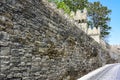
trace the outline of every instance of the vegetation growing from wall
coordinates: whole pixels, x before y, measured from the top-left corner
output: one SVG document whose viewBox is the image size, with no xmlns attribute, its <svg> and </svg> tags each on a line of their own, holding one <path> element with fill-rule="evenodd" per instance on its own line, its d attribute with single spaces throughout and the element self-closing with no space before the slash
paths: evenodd
<svg viewBox="0 0 120 80">
<path fill-rule="evenodd" d="M 69 14 L 70 12 L 70 8 L 69 7 L 64 1 L 60 0 L 48 0 L 48 1 L 56 3 L 57 7 L 58 8 L 62 9 L 66 12 L 65 13 Z"/>
</svg>

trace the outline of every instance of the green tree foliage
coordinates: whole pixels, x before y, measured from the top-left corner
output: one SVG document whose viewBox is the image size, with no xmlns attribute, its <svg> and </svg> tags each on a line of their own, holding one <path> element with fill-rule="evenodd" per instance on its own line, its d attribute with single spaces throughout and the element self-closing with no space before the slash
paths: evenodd
<svg viewBox="0 0 120 80">
<path fill-rule="evenodd" d="M 88 0 L 63 0 L 64 3 L 68 6 L 69 6 L 69 7 L 71 11 L 75 11 L 75 13 L 77 9 L 83 10 L 86 6 L 87 8 L 88 2 Z"/>
<path fill-rule="evenodd" d="M 57 2 L 57 7 L 62 9 L 66 12 L 64 13 L 70 13 L 70 9 L 69 8 L 64 2 L 59 2 L 58 4 Z"/>
<path fill-rule="evenodd" d="M 56 3 L 57 7 L 58 8 L 63 9 L 65 12 L 66 13 L 70 14 L 68 13 L 70 13 L 70 9 L 68 5 L 65 4 L 63 0 L 50 0 L 48 1 Z"/>
<path fill-rule="evenodd" d="M 107 34 L 108 36 L 110 32 L 108 31 L 112 28 L 108 25 L 110 21 L 109 13 L 110 15 L 111 11 L 112 10 L 109 10 L 105 5 L 104 7 L 101 3 L 100 5 L 100 2 L 95 2 L 93 3 L 89 3 L 88 8 L 88 12 L 89 22 L 90 22 L 92 27 L 96 27 L 96 28 L 100 27 L 101 33 L 101 37 L 103 38 L 107 37 Z"/>
</svg>

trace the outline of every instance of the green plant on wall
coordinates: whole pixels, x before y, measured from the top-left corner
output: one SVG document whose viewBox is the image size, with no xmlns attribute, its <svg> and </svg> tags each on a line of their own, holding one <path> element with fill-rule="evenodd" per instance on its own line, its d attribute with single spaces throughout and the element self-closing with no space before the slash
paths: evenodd
<svg viewBox="0 0 120 80">
<path fill-rule="evenodd" d="M 68 6 L 63 2 L 58 2 L 57 5 L 57 7 L 62 9 L 66 12 L 64 13 L 70 13 L 70 10 Z"/>
<path fill-rule="evenodd" d="M 68 14 L 70 13 L 70 8 L 62 1 L 64 0 L 49 0 L 47 1 L 56 3 L 57 7 L 58 8 L 63 9 L 65 13 L 69 13 Z"/>
</svg>

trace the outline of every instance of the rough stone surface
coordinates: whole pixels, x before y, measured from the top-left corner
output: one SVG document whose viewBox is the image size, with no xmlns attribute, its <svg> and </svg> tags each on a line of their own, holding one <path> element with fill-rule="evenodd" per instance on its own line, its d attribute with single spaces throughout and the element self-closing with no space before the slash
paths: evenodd
<svg viewBox="0 0 120 80">
<path fill-rule="evenodd" d="M 98 43 L 88 36 L 81 30 L 77 28 L 76 24 L 72 22 L 62 15 L 58 11 L 55 6 L 50 6 L 50 4 L 44 1 L 40 0 L 0 0 L 0 80 L 74 80 L 79 77 L 103 65 L 104 64 L 109 63 L 111 60 L 109 55 L 107 51 L 103 49 L 102 48 Z"/>
</svg>

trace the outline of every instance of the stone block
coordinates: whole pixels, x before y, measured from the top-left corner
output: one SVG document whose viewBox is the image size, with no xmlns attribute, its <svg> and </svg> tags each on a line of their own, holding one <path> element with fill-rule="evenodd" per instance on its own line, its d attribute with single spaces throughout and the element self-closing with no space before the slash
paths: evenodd
<svg viewBox="0 0 120 80">
<path fill-rule="evenodd" d="M 9 40 L 9 34 L 7 32 L 1 31 L 0 34 L 0 40 L 3 40 L 1 41 L 5 40 Z"/>
<path fill-rule="evenodd" d="M 12 57 L 10 58 L 10 62 L 15 63 L 20 63 L 21 61 L 19 56 L 17 57 Z"/>
<path fill-rule="evenodd" d="M 6 56 L 10 55 L 10 47 L 1 47 L 0 50 L 0 56 Z"/>
<path fill-rule="evenodd" d="M 15 57 L 17 57 L 20 56 L 18 57 L 23 56 L 24 52 L 24 49 L 11 49 L 11 55 Z"/>
<path fill-rule="evenodd" d="M 5 41 L 0 41 L 0 47 L 5 47 L 9 46 L 9 43 L 11 42 Z"/>
<path fill-rule="evenodd" d="M 10 66 L 5 65 L 1 65 L 1 72 L 4 73 L 11 68 L 10 67 Z"/>
</svg>

